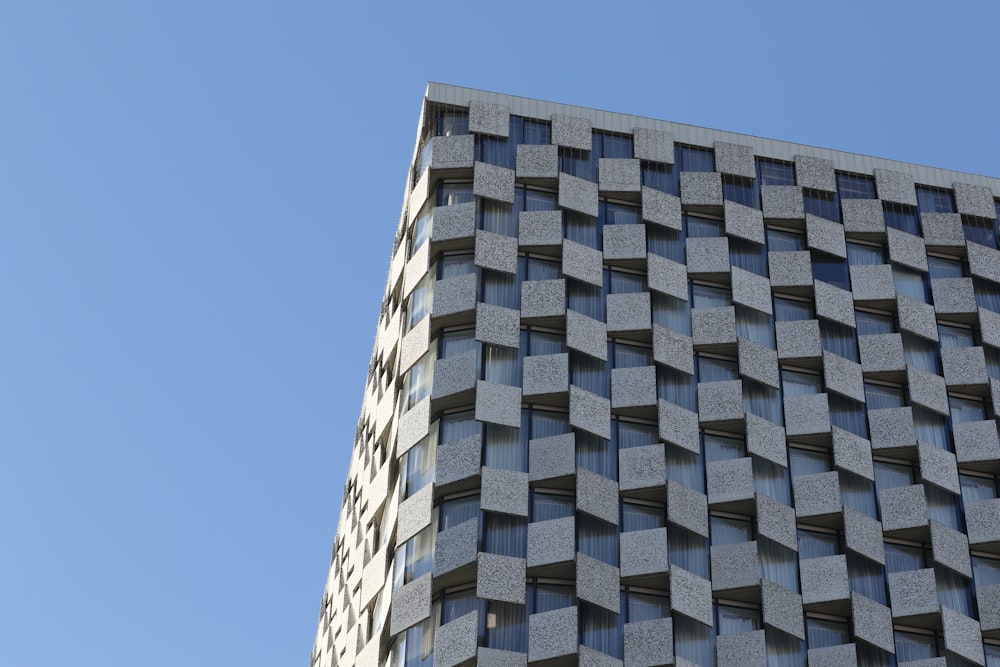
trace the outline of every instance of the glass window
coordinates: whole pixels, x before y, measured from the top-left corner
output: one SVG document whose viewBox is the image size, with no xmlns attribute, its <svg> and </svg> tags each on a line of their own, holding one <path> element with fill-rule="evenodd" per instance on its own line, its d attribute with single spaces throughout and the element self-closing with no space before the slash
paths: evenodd
<svg viewBox="0 0 1000 667">
<path fill-rule="evenodd" d="M 988 282 L 980 279 L 974 279 L 973 282 L 975 295 L 977 306 L 996 312 L 1000 312 L 1000 286 Z"/>
<path fill-rule="evenodd" d="M 710 462 L 743 458 L 746 454 L 745 443 L 743 439 L 705 433 L 702 437 L 704 446 L 706 462 Z"/>
<path fill-rule="evenodd" d="M 805 559 L 838 555 L 840 551 L 840 539 L 838 534 L 833 532 L 823 532 L 815 530 L 799 528 L 797 532 L 797 540 L 800 558 Z"/>
<path fill-rule="evenodd" d="M 949 492 L 934 486 L 925 483 L 925 494 L 929 518 L 939 522 L 957 531 L 962 531 L 962 521 L 960 507 L 957 497 Z"/>
<path fill-rule="evenodd" d="M 967 504 L 981 500 L 993 499 L 997 497 L 997 488 L 996 479 L 993 475 L 987 476 L 982 476 L 965 473 L 959 475 L 963 501 Z"/>
<path fill-rule="evenodd" d="M 439 444 L 444 444 L 456 441 L 471 436 L 480 434 L 482 424 L 475 420 L 473 410 L 447 414 L 440 419 L 440 427 Z"/>
<path fill-rule="evenodd" d="M 483 548 L 485 552 L 519 558 L 526 558 L 527 534 L 527 518 L 491 512 L 484 512 L 484 523 Z"/>
<path fill-rule="evenodd" d="M 527 356 L 535 356 L 565 353 L 566 349 L 566 339 L 564 334 L 560 333 L 553 333 L 530 329 L 523 329 L 521 332 L 521 343 L 522 349 L 527 349 Z"/>
<path fill-rule="evenodd" d="M 589 433 L 576 432 L 576 449 L 577 465 L 590 471 L 613 480 L 618 480 L 618 453 L 611 441 Z"/>
<path fill-rule="evenodd" d="M 623 649 L 622 633 L 619 615 L 591 604 L 581 601 L 579 607 L 580 641 L 582 645 L 599 652 L 619 659 L 622 657 Z"/>
<path fill-rule="evenodd" d="M 433 480 L 436 449 L 436 438 L 427 437 L 409 450 L 403 459 L 400 477 L 402 481 L 401 486 L 404 498 L 408 498 Z"/>
<path fill-rule="evenodd" d="M 803 200 L 805 213 L 818 216 L 836 222 L 840 222 L 840 212 L 837 198 L 835 193 L 804 188 L 803 191 Z"/>
<path fill-rule="evenodd" d="M 757 608 L 740 607 L 729 605 L 717 604 L 718 630 L 720 635 L 740 634 L 755 631 L 761 628 L 760 612 Z"/>
<path fill-rule="evenodd" d="M 441 608 L 441 623 L 442 625 L 461 617 L 479 608 L 480 602 L 476 597 L 476 591 L 473 587 L 462 591 L 452 592 L 447 592 L 442 595 Z"/>
<path fill-rule="evenodd" d="M 761 276 L 767 277 L 768 273 L 767 264 L 767 251 L 765 246 L 746 240 L 732 237 L 729 238 L 730 260 L 732 266 L 746 270 Z"/>
<path fill-rule="evenodd" d="M 457 255 L 448 255 L 442 256 L 438 263 L 438 274 L 440 279 L 444 279 L 474 273 L 477 271 L 474 263 L 474 256 L 471 254 L 459 254 Z"/>
<path fill-rule="evenodd" d="M 613 524 L 604 521 L 581 513 L 577 517 L 576 522 L 578 545 L 578 550 L 584 554 L 613 566 L 617 567 L 619 563 L 618 527 Z"/>
<path fill-rule="evenodd" d="M 861 265 L 880 265 L 885 263 L 884 250 L 882 246 L 862 244 L 853 242 L 847 242 L 847 250 L 848 262 L 850 266 Z"/>
<path fill-rule="evenodd" d="M 965 277 L 961 260 L 932 256 L 927 257 L 930 278 L 960 278 Z"/>
<path fill-rule="evenodd" d="M 1000 645 L 984 644 L 985 654 L 985 663 L 986 667 L 1000 667 Z"/>
<path fill-rule="evenodd" d="M 656 293 L 651 293 L 652 313 L 652 322 L 687 336 L 691 336 L 691 320 L 690 313 L 691 305 L 690 301 Z"/>
<path fill-rule="evenodd" d="M 494 601 L 487 601 L 487 607 L 485 629 L 485 646 L 489 648 L 511 651 L 522 652 L 527 651 L 526 605 Z"/>
<path fill-rule="evenodd" d="M 433 286 L 431 275 L 426 275 L 418 284 L 410 295 L 407 306 L 406 323 L 406 330 L 408 331 L 418 324 L 429 312 L 431 307 Z"/>
<path fill-rule="evenodd" d="M 938 328 L 940 344 L 942 349 L 947 349 L 965 347 L 973 347 L 975 344 L 972 330 L 968 328 L 951 325 L 939 324 Z"/>
<path fill-rule="evenodd" d="M 758 178 L 761 185 L 783 185 L 790 186 L 795 185 L 795 172 L 793 163 L 763 158 L 757 158 L 756 163 Z"/>
<path fill-rule="evenodd" d="M 784 425 L 780 391 L 774 388 L 752 380 L 743 379 L 743 389 L 744 408 L 748 412 L 780 426 Z"/>
<path fill-rule="evenodd" d="M 600 144 L 600 153 L 601 157 L 608 158 L 631 159 L 633 155 L 632 139 L 631 135 L 606 132 L 594 132 L 594 145 Z"/>
<path fill-rule="evenodd" d="M 705 484 L 704 461 L 701 455 L 675 445 L 667 444 L 665 448 L 666 452 L 666 478 L 684 485 L 694 490 L 705 493 Z"/>
<path fill-rule="evenodd" d="M 412 581 L 430 572 L 433 568 L 434 544 L 434 532 L 432 526 L 428 526 L 396 549 L 394 560 L 394 589 Z"/>
<path fill-rule="evenodd" d="M 752 468 L 755 491 L 787 505 L 791 505 L 790 476 L 787 468 L 757 456 L 752 456 Z"/>
<path fill-rule="evenodd" d="M 747 339 L 763 346 L 775 349 L 775 332 L 772 316 L 752 308 L 740 305 L 735 305 L 736 316 L 737 336 Z"/>
<path fill-rule="evenodd" d="M 830 472 L 830 455 L 828 451 L 820 450 L 807 449 L 797 446 L 789 446 L 788 451 L 790 472 L 793 478 L 800 476 Z"/>
<path fill-rule="evenodd" d="M 844 259 L 818 251 L 811 251 L 813 279 L 823 281 L 846 290 L 851 290 L 848 264 Z"/>
<path fill-rule="evenodd" d="M 703 355 L 696 356 L 698 377 L 699 382 L 707 382 L 726 381 L 738 379 L 739 375 L 736 362 L 732 360 L 713 357 L 707 357 Z"/>
<path fill-rule="evenodd" d="M 751 541 L 753 532 L 750 520 L 712 515 L 710 519 L 710 530 L 711 542 L 713 546 L 741 543 Z"/>
<path fill-rule="evenodd" d="M 715 665 L 715 629 L 681 615 L 675 615 L 673 622 L 675 656 L 697 665 Z"/>
<path fill-rule="evenodd" d="M 606 225 L 625 224 L 638 224 L 640 221 L 639 210 L 637 207 L 609 202 L 600 201 L 600 215 L 602 223 Z"/>
<path fill-rule="evenodd" d="M 805 241 L 803 233 L 767 227 L 766 234 L 767 247 L 769 252 L 780 252 L 801 251 L 805 249 Z"/>
<path fill-rule="evenodd" d="M 667 529 L 669 547 L 667 551 L 669 563 L 707 579 L 710 575 L 709 570 L 710 555 L 708 538 L 673 524 L 668 524 Z"/>
<path fill-rule="evenodd" d="M 694 284 L 692 287 L 692 304 L 694 308 L 728 307 L 732 304 L 731 299 L 731 292 L 729 288 L 716 287 L 699 284 Z"/>
<path fill-rule="evenodd" d="M 869 435 L 867 424 L 867 416 L 864 404 L 834 393 L 828 393 L 828 399 L 831 425 L 841 428 L 861 437 L 867 439 Z"/>
<path fill-rule="evenodd" d="M 869 409 L 876 409 L 899 408 L 904 406 L 904 397 L 902 388 L 897 386 L 878 384 L 871 382 L 866 382 L 864 385 L 866 402 Z"/>
<path fill-rule="evenodd" d="M 640 593 L 629 590 L 626 594 L 626 604 L 622 606 L 626 614 L 626 621 L 632 623 L 669 617 L 671 611 L 668 596 L 648 593 Z"/>
<path fill-rule="evenodd" d="M 912 661 L 938 657 L 938 645 L 934 635 L 900 631 L 896 630 L 894 634 L 897 660 L 901 662 Z"/>
<path fill-rule="evenodd" d="M 722 221 L 689 214 L 685 214 L 684 219 L 686 230 L 686 235 L 690 238 L 696 238 L 719 237 L 723 235 L 723 225 Z"/>
<path fill-rule="evenodd" d="M 468 134 L 468 111 L 464 110 L 449 110 L 439 112 L 438 121 L 438 135 L 443 136 L 461 135 Z"/>
<path fill-rule="evenodd" d="M 532 491 L 531 496 L 531 521 L 535 522 L 551 520 L 574 516 L 575 510 L 575 497 L 571 495 L 563 495 L 550 492 Z"/>
<path fill-rule="evenodd" d="M 888 489 L 899 487 L 912 486 L 915 482 L 915 475 L 912 465 L 901 463 L 894 463 L 877 460 L 873 462 L 874 467 L 876 486 L 880 493 Z"/>
<path fill-rule="evenodd" d="M 947 418 L 920 406 L 913 405 L 912 410 L 915 434 L 918 439 L 942 449 L 951 450 L 950 431 Z"/>
<path fill-rule="evenodd" d="M 714 154 L 711 149 L 675 144 L 675 161 L 681 171 L 698 172 L 715 172 L 715 167 Z"/>
<path fill-rule="evenodd" d="M 972 594 L 972 586 L 970 580 L 961 575 L 941 566 L 935 566 L 935 578 L 937 586 L 939 603 L 968 617 L 974 617 Z"/>
<path fill-rule="evenodd" d="M 928 303 L 928 292 L 924 274 L 915 270 L 893 265 L 892 270 L 895 289 L 898 294 L 904 296 L 911 298 L 924 303 Z"/>
<path fill-rule="evenodd" d="M 895 323 L 892 314 L 883 314 L 864 311 L 856 311 L 855 316 L 858 335 L 864 335 L 887 334 L 895 332 Z"/>
<path fill-rule="evenodd" d="M 483 464 L 489 467 L 526 472 L 526 440 L 522 439 L 521 428 L 504 426 L 494 424 L 486 424 L 483 446 Z M 522 426 L 525 420 L 522 413 Z"/>
<path fill-rule="evenodd" d="M 438 187 L 437 196 L 437 206 L 445 206 L 474 202 L 473 190 L 471 183 L 443 183 Z"/>
<path fill-rule="evenodd" d="M 878 518 L 877 504 L 874 483 L 867 479 L 845 471 L 839 471 L 842 500 L 844 505 L 862 513 L 874 519 Z"/>
<path fill-rule="evenodd" d="M 547 144 L 551 143 L 551 125 L 548 121 L 525 118 L 522 118 L 522 122 L 521 141 L 518 143 L 531 144 Z"/>
<path fill-rule="evenodd" d="M 949 396 L 949 402 L 952 421 L 955 424 L 976 421 L 982 421 L 986 419 L 986 412 L 983 400 L 978 398 L 965 398 L 954 396 Z"/>
<path fill-rule="evenodd" d="M 810 373 L 781 369 L 781 376 L 782 387 L 785 397 L 808 395 L 817 394 L 822 392 L 822 384 L 821 379 L 818 375 Z"/>
<path fill-rule="evenodd" d="M 657 390 L 659 398 L 684 408 L 693 412 L 697 412 L 697 382 L 694 376 L 674 369 L 657 366 L 657 377 L 658 385 Z"/>
<path fill-rule="evenodd" d="M 406 375 L 406 403 L 407 409 L 411 408 L 429 395 L 432 386 L 433 370 L 435 355 L 431 352 L 426 354 L 410 368 Z"/>
<path fill-rule="evenodd" d="M 531 212 L 540 211 L 549 211 L 556 210 L 557 200 L 557 196 L 555 193 L 527 188 L 518 187 L 515 191 L 515 197 L 518 202 L 523 196 L 523 204 L 516 207 L 520 210 Z"/>
<path fill-rule="evenodd" d="M 636 274 L 615 270 L 607 270 L 605 273 L 605 278 L 609 294 L 639 293 L 647 291 L 648 288 L 645 276 L 641 274 Z"/>
<path fill-rule="evenodd" d="M 679 193 L 678 181 L 672 165 L 666 164 L 653 163 L 645 161 L 641 163 L 641 177 L 642 185 L 677 196 Z"/>
<path fill-rule="evenodd" d="M 827 320 L 820 320 L 821 343 L 822 349 L 857 363 L 859 359 L 856 330 L 851 327 Z"/>
<path fill-rule="evenodd" d="M 564 238 L 598 250 L 602 249 L 602 237 L 597 218 L 593 218 L 576 212 L 563 211 L 563 220 Z"/>
<path fill-rule="evenodd" d="M 753 179 L 727 174 L 722 174 L 723 188 L 723 195 L 725 200 L 732 201 L 753 208 L 760 208 L 759 196 Z"/>
<path fill-rule="evenodd" d="M 888 605 L 886 590 L 886 579 L 883 565 L 853 553 L 848 553 L 847 558 L 849 582 L 849 589 L 883 605 Z"/>
<path fill-rule="evenodd" d="M 596 320 L 603 321 L 605 317 L 605 301 L 601 287 L 591 285 L 577 280 L 567 279 L 567 308 Z"/>
<path fill-rule="evenodd" d="M 939 212 L 944 213 L 954 213 L 954 206 L 951 191 L 943 189 L 917 185 L 916 189 L 918 208 L 921 213 Z"/>
<path fill-rule="evenodd" d="M 807 616 L 806 621 L 806 629 L 808 648 L 813 649 L 842 645 L 850 642 L 850 635 L 847 622 L 842 620 L 821 619 Z"/>
<path fill-rule="evenodd" d="M 487 344 L 483 344 L 483 379 L 488 382 L 510 386 L 521 386 L 521 365 L 518 349 Z"/>
<path fill-rule="evenodd" d="M 811 301 L 806 301 L 783 297 L 775 296 L 774 303 L 775 317 L 776 321 L 791 321 L 808 320 L 814 318 L 813 305 Z"/>
<path fill-rule="evenodd" d="M 649 252 L 683 264 L 685 260 L 685 238 L 681 231 L 662 227 L 655 225 L 648 225 L 646 234 L 647 238 L 647 248 Z"/>
<path fill-rule="evenodd" d="M 481 300 L 485 303 L 518 310 L 520 303 L 520 284 L 517 275 L 484 269 L 481 273 L 482 289 Z"/>
<path fill-rule="evenodd" d="M 891 573 L 924 569 L 929 561 L 926 547 L 922 545 L 914 545 L 891 542 L 886 542 L 884 548 L 887 571 Z"/>
<path fill-rule="evenodd" d="M 933 342 L 909 333 L 903 333 L 901 337 L 903 345 L 905 362 L 930 373 L 940 374 L 940 360 L 937 349 L 937 345 Z"/>
<path fill-rule="evenodd" d="M 440 501 L 439 514 L 438 526 L 440 531 L 447 530 L 467 521 L 478 518 L 480 505 L 480 494 L 475 494 L 449 498 Z"/>
<path fill-rule="evenodd" d="M 758 538 L 758 547 L 762 577 L 767 580 L 776 583 L 793 592 L 799 592 L 798 567 L 798 560 L 796 552 L 767 538 Z"/>
<path fill-rule="evenodd" d="M 917 236 L 921 235 L 921 230 L 916 207 L 906 205 L 888 202 L 883 202 L 884 216 L 884 221 L 887 227 L 891 227 Z"/>
<path fill-rule="evenodd" d="M 628 532 L 661 528 L 665 526 L 665 510 L 663 506 L 641 502 L 623 500 L 621 506 L 621 532 Z"/>
<path fill-rule="evenodd" d="M 876 198 L 874 177 L 866 175 L 838 172 L 836 176 L 838 191 L 841 199 L 853 199 L 857 198 L 872 199 Z"/>
<path fill-rule="evenodd" d="M 977 587 L 989 586 L 1000 584 L 1000 561 L 993 557 L 989 557 L 981 555 L 973 555 L 971 558 L 974 577 Z"/>
<path fill-rule="evenodd" d="M 586 150 L 562 147 L 558 148 L 560 167 L 560 171 L 581 178 L 596 182 L 599 159 L 601 155 L 599 134 L 595 133 L 592 142 L 592 150 Z"/>
<path fill-rule="evenodd" d="M 612 437 L 617 440 L 619 449 L 623 449 L 658 444 L 659 440 L 658 424 L 647 424 L 629 421 L 619 418 L 614 418 L 612 425 Z"/>
<path fill-rule="evenodd" d="M 607 362 L 573 350 L 570 354 L 570 383 L 582 389 L 606 398 L 610 398 L 610 368 Z"/>
</svg>

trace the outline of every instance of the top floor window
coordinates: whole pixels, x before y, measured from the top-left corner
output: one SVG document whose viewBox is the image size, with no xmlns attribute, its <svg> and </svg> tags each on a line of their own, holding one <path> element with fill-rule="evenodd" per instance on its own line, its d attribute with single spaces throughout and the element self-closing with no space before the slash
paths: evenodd
<svg viewBox="0 0 1000 667">
<path fill-rule="evenodd" d="M 836 177 L 839 194 L 842 199 L 852 199 L 857 198 L 872 199 L 876 198 L 876 194 L 874 178 L 868 175 L 838 172 Z"/>
<path fill-rule="evenodd" d="M 438 116 L 437 133 L 440 136 L 447 136 L 468 134 L 469 119 L 467 110 L 447 110 L 439 112 Z"/>
<path fill-rule="evenodd" d="M 919 212 L 924 213 L 935 212 L 950 213 L 954 212 L 954 205 L 952 194 L 949 190 L 924 186 L 917 186 L 916 190 Z"/>
<path fill-rule="evenodd" d="M 711 172 L 715 171 L 715 166 L 714 153 L 711 149 L 682 145 L 679 144 L 675 146 L 675 161 L 681 171 L 704 172 Z"/>
<path fill-rule="evenodd" d="M 756 164 L 759 183 L 762 185 L 795 185 L 795 173 L 793 163 L 763 158 L 757 158 Z"/>
</svg>

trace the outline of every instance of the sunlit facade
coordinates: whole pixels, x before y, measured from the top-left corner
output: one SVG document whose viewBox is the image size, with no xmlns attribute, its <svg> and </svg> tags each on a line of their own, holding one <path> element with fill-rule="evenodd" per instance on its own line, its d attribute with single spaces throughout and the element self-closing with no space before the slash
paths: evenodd
<svg viewBox="0 0 1000 667">
<path fill-rule="evenodd" d="M 1000 453 L 995 406 L 1000 398 L 1000 180 L 709 129 L 432 83 L 428 85 L 357 431 L 311 666 L 618 665 L 947 667 L 1000 665 Z"/>
</svg>

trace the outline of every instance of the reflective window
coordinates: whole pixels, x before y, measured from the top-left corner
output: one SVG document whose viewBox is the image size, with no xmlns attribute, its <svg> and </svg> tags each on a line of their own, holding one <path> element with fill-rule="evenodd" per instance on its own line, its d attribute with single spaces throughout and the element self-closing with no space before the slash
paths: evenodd
<svg viewBox="0 0 1000 667">
<path fill-rule="evenodd" d="M 853 199 L 857 198 L 872 199 L 876 198 L 874 177 L 866 175 L 838 172 L 836 176 L 838 191 L 841 199 Z"/>
<path fill-rule="evenodd" d="M 927 256 L 930 278 L 958 278 L 965 277 L 961 260 L 934 256 Z"/>
<path fill-rule="evenodd" d="M 840 222 L 840 211 L 837 197 L 835 193 L 805 188 L 803 190 L 803 200 L 805 213 L 821 217 L 836 222 Z"/>
<path fill-rule="evenodd" d="M 921 233 L 917 210 L 915 207 L 906 205 L 888 202 L 883 202 L 884 216 L 884 221 L 887 227 L 891 227 L 915 235 L 920 235 Z"/>
<path fill-rule="evenodd" d="M 715 167 L 714 154 L 711 149 L 675 144 L 675 162 L 679 167 L 680 171 L 699 172 L 715 172 Z"/>
<path fill-rule="evenodd" d="M 943 189 L 917 185 L 916 190 L 919 211 L 922 213 L 937 212 L 944 213 L 954 213 L 954 204 L 951 191 Z"/>
<path fill-rule="evenodd" d="M 895 323 L 892 315 L 862 311 L 856 311 L 855 316 L 858 335 L 890 334 L 895 332 Z"/>
<path fill-rule="evenodd" d="M 786 230 L 777 229 L 768 227 L 766 231 L 766 235 L 767 247 L 769 252 L 778 252 L 801 251 L 805 249 L 805 241 L 803 233 Z"/>
<path fill-rule="evenodd" d="M 783 185 L 790 186 L 795 185 L 795 172 L 793 163 L 763 158 L 757 158 L 756 163 L 758 178 L 761 185 Z"/>
</svg>

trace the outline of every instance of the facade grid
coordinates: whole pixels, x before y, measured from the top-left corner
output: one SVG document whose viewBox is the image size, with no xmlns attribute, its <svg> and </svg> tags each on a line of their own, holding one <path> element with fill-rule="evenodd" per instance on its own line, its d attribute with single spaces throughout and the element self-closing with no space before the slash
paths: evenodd
<svg viewBox="0 0 1000 667">
<path fill-rule="evenodd" d="M 310 666 L 452 667 L 474 665 L 927 667 L 1000 666 L 1000 448 L 996 418 L 1000 408 L 1000 180 L 749 136 L 431 83 L 426 92 Z"/>
</svg>

